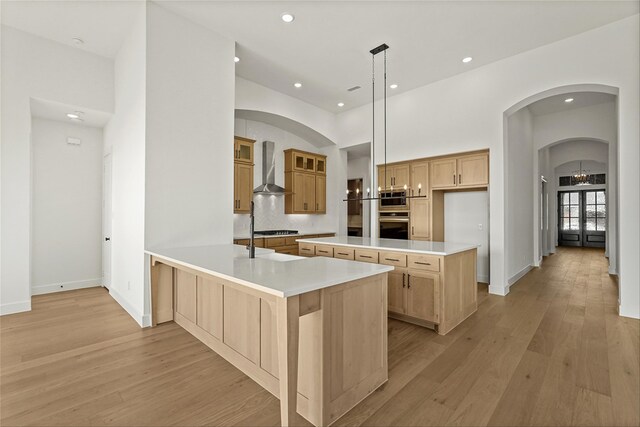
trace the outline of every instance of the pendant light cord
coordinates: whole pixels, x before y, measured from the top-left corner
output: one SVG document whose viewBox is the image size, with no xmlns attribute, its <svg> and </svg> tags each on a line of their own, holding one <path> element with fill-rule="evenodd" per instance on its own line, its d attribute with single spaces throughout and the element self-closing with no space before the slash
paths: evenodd
<svg viewBox="0 0 640 427">
<path fill-rule="evenodd" d="M 385 173 L 385 185 L 386 187 L 387 171 L 387 52 L 385 49 L 384 54 L 384 76 L 383 80 L 384 86 L 384 101 L 383 103 L 384 117 L 383 121 L 384 125 L 384 151 Z"/>
</svg>

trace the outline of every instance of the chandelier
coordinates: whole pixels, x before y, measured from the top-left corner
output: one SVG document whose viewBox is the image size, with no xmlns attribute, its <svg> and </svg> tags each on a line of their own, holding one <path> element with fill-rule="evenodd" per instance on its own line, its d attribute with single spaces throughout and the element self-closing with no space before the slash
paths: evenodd
<svg viewBox="0 0 640 427">
<path fill-rule="evenodd" d="M 579 186 L 590 185 L 591 183 L 591 175 L 588 173 L 589 171 L 583 169 L 582 166 L 582 161 L 580 161 L 579 166 L 579 170 L 574 172 L 573 176 L 572 177 L 573 185 Z"/>
<path fill-rule="evenodd" d="M 383 101 L 383 122 L 384 136 L 383 140 L 384 146 L 384 182 L 386 182 L 387 164 L 387 67 L 387 50 L 390 47 L 384 43 L 368 51 L 372 56 L 372 151 L 372 170 L 375 163 L 375 56 L 380 53 L 383 53 L 384 62 L 383 83 L 384 92 Z M 388 192 L 383 192 L 381 186 L 378 187 L 377 196 L 367 187 L 366 192 L 356 189 L 354 193 L 348 189 L 346 190 L 347 198 L 342 201 L 347 202 L 355 200 L 372 201 L 384 199 L 401 199 L 426 198 L 428 195 L 422 193 L 422 184 L 418 182 L 417 195 L 410 195 L 395 196 L 393 184 Z M 407 185 L 404 185 L 403 190 L 407 191 Z M 353 193 L 354 198 L 350 198 L 350 193 Z"/>
</svg>

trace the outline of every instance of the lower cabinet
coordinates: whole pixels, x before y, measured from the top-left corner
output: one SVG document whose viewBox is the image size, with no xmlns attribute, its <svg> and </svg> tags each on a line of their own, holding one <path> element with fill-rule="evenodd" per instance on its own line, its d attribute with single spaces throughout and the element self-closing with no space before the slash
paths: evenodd
<svg viewBox="0 0 640 427">
<path fill-rule="evenodd" d="M 407 274 L 407 295 L 406 314 L 409 316 L 435 323 L 439 323 L 439 309 L 440 305 L 439 300 L 440 274 L 424 272 L 413 270 L 409 270 Z"/>
<path fill-rule="evenodd" d="M 401 314 L 406 314 L 406 299 L 407 295 L 406 288 L 406 280 L 407 270 L 405 269 L 395 268 L 394 271 L 388 272 L 388 311 Z"/>
</svg>

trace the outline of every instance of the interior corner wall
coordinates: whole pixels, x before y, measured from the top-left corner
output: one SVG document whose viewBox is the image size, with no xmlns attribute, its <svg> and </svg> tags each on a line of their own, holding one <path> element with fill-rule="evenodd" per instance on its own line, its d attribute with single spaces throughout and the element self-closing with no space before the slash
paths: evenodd
<svg viewBox="0 0 640 427">
<path fill-rule="evenodd" d="M 0 314 L 30 310 L 31 282 L 30 272 L 31 230 L 31 123 L 30 98 L 38 98 L 110 113 L 113 109 L 113 61 L 2 25 L 1 30 L 1 141 L 1 223 L 0 227 L 1 241 Z"/>
<path fill-rule="evenodd" d="M 233 217 L 231 209 L 233 197 L 233 161 L 234 93 L 235 83 L 234 42 L 149 1 L 147 5 L 146 76 L 146 148 L 145 247 L 199 245 L 231 242 L 233 237 Z"/>
<path fill-rule="evenodd" d="M 111 238 L 112 250 L 110 294 L 141 326 L 145 324 L 144 311 L 144 249 L 145 145 L 146 47 L 146 15 L 141 10 L 129 34 L 119 51 L 115 60 L 115 109 L 114 114 L 104 129 L 105 154 L 112 153 L 112 233 Z"/>
<path fill-rule="evenodd" d="M 508 214 L 505 219 L 506 225 L 506 244 L 505 249 L 508 254 L 507 261 L 507 277 L 510 285 L 512 284 L 531 268 L 534 263 L 531 226 L 534 222 L 533 191 L 532 180 L 534 176 L 533 167 L 533 124 L 532 115 L 526 107 L 509 116 L 507 125 L 508 143 L 506 155 L 508 159 L 505 174 L 506 204 L 505 209 Z"/>
<path fill-rule="evenodd" d="M 40 294 L 102 285 L 102 181 L 103 129 L 66 122 L 35 118 L 32 122 L 33 175 L 32 214 L 32 250 L 31 269 L 33 294 Z M 69 136 L 80 139 L 80 145 L 66 143 Z"/>
</svg>

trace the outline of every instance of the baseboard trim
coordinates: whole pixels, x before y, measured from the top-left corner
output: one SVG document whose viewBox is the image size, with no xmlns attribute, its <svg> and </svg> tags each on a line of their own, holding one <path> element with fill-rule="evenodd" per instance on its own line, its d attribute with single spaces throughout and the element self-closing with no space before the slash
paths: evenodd
<svg viewBox="0 0 640 427">
<path fill-rule="evenodd" d="M 528 273 L 530 271 L 534 268 L 533 265 L 529 265 L 527 266 L 526 266 L 521 270 L 509 279 L 508 282 L 509 287 L 515 283 Z"/>
<path fill-rule="evenodd" d="M 502 287 L 490 284 L 488 290 L 489 294 L 502 296 L 506 296 L 509 292 L 509 287 Z"/>
<path fill-rule="evenodd" d="M 8 315 L 22 312 L 26 312 L 31 311 L 31 300 L 21 301 L 12 303 L 0 304 L 0 316 Z"/>
<path fill-rule="evenodd" d="M 78 281 L 62 282 L 43 285 L 33 286 L 32 289 L 32 295 L 39 295 L 72 290 L 88 288 L 102 286 L 102 278 L 96 278 L 94 279 L 82 280 Z"/>
<path fill-rule="evenodd" d="M 109 291 L 109 293 L 116 302 L 142 327 L 150 326 L 150 320 L 148 314 L 147 316 L 143 315 L 136 310 L 123 295 L 119 293 L 112 287 Z"/>
</svg>

